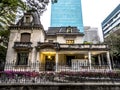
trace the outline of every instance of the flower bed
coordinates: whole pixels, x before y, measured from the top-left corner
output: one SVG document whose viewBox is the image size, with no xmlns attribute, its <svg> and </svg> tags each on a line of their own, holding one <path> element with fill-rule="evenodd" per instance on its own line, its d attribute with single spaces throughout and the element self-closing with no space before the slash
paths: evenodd
<svg viewBox="0 0 120 90">
<path fill-rule="evenodd" d="M 100 78 L 104 78 L 102 77 L 107 78 L 109 78 L 107 77 L 112 78 L 120 78 L 120 73 L 118 72 L 112 72 L 114 71 L 106 72 L 87 72 L 83 71 L 85 72 L 59 72 L 59 75 L 64 76 L 70 76 L 70 77 L 74 76 L 78 77 L 76 76 L 81 77 L 89 77 Z"/>
<path fill-rule="evenodd" d="M 63 76 L 65 81 L 66 80 L 70 82 L 74 82 L 89 81 L 102 81 L 100 80 L 104 81 L 119 80 L 120 80 L 120 73 L 118 72 L 108 71 L 110 72 L 59 72 L 59 74 L 58 74 L 60 78 L 62 78 L 63 80 Z"/>
<path fill-rule="evenodd" d="M 1 81 L 4 77 L 4 79 L 7 78 L 7 80 L 16 79 L 14 80 L 18 81 L 22 79 L 28 80 L 28 82 L 30 81 L 34 82 L 38 81 L 41 82 L 45 81 L 44 82 L 48 81 L 51 82 L 79 82 L 89 80 L 97 80 L 95 81 L 100 80 L 120 80 L 120 72 L 116 71 L 115 73 L 115 71 L 101 72 L 92 72 L 88 71 L 74 72 L 67 71 L 55 72 L 46 72 L 48 71 L 44 72 L 28 71 L 4 71 L 0 72 L 0 77 Z"/>
<path fill-rule="evenodd" d="M 39 76 L 39 72 L 32 71 L 34 72 L 26 71 L 2 71 L 0 72 L 1 76 L 4 75 L 7 77 L 12 78 L 17 77 L 15 76 L 22 77 L 35 77 Z"/>
</svg>

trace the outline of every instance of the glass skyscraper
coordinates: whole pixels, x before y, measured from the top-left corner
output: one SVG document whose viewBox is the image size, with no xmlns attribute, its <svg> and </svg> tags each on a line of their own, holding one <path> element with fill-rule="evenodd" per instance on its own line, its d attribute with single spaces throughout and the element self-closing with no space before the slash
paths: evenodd
<svg viewBox="0 0 120 90">
<path fill-rule="evenodd" d="M 55 27 L 68 26 L 73 26 L 77 27 L 80 31 L 80 32 L 84 32 L 83 27 L 82 12 L 81 4 L 81 0 L 57 0 L 57 3 L 52 3 L 51 8 L 51 27 Z"/>
</svg>

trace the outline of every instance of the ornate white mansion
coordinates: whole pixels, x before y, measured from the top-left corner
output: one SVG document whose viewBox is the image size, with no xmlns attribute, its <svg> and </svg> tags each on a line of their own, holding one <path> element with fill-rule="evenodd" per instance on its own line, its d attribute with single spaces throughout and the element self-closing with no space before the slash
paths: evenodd
<svg viewBox="0 0 120 90">
<path fill-rule="evenodd" d="M 109 53 L 109 49 L 108 45 L 102 44 L 85 44 L 84 41 L 84 34 L 82 33 L 75 27 L 67 26 L 69 27 L 51 27 L 46 31 L 44 30 L 36 13 L 34 12 L 28 11 L 30 12 L 25 13 L 21 20 L 15 25 L 10 26 L 10 33 L 8 49 L 7 53 L 5 70 L 18 70 L 22 68 L 23 70 L 48 71 L 60 71 L 64 70 L 71 71 L 90 70 L 111 70 L 111 65 Z"/>
</svg>

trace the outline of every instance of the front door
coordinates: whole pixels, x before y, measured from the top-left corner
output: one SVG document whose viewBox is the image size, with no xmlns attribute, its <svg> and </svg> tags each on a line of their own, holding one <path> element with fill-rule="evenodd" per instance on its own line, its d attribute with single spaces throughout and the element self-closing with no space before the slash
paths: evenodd
<svg viewBox="0 0 120 90">
<path fill-rule="evenodd" d="M 75 59 L 75 56 L 66 56 L 66 64 L 71 67 L 72 61 L 70 60 Z"/>
<path fill-rule="evenodd" d="M 46 56 L 45 59 L 45 70 L 48 71 L 54 71 L 55 65 L 55 56 Z"/>
</svg>

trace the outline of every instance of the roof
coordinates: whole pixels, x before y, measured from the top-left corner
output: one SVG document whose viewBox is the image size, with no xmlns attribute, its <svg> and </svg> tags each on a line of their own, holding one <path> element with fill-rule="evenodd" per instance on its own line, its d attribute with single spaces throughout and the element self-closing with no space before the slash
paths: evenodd
<svg viewBox="0 0 120 90">
<path fill-rule="evenodd" d="M 24 13 L 24 16 L 18 21 L 16 25 L 11 25 L 10 28 L 16 28 L 14 27 L 18 28 L 16 27 L 23 28 L 43 28 L 42 24 L 41 23 L 40 18 L 37 12 L 32 10 L 30 11 L 26 11 L 28 12 Z M 27 15 L 31 15 L 33 19 L 30 23 L 26 24 L 24 21 L 24 17 Z"/>
<path fill-rule="evenodd" d="M 60 35 L 69 34 L 74 34 L 75 36 L 75 34 L 79 35 L 77 34 L 81 35 L 85 35 L 83 33 L 79 32 L 80 31 L 76 28 L 78 27 L 73 27 L 67 26 L 69 27 L 49 27 L 48 31 L 46 31 L 46 34 L 49 35 L 55 35 L 62 34 Z M 67 32 L 67 29 L 70 28 L 72 29 L 72 32 Z"/>
</svg>

